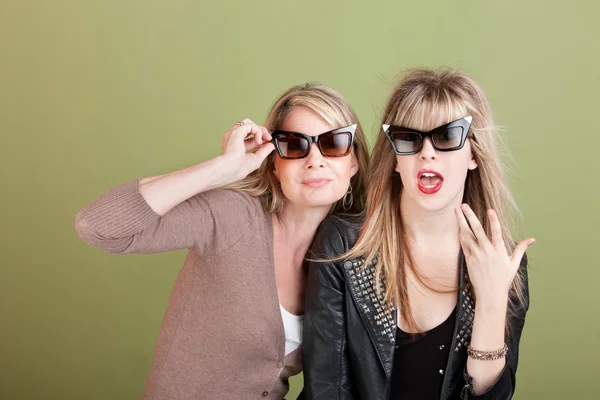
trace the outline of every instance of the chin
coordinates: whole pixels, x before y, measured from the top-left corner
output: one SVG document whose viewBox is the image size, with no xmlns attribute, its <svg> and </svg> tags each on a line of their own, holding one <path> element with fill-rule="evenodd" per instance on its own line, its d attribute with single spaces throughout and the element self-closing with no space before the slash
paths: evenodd
<svg viewBox="0 0 600 400">
<path fill-rule="evenodd" d="M 315 207 L 325 207 L 325 206 L 329 207 L 337 201 L 341 199 L 345 193 L 340 195 L 336 195 L 331 193 L 316 193 L 312 192 L 314 193 L 307 194 L 303 202 L 308 206 Z"/>
<path fill-rule="evenodd" d="M 422 193 L 419 189 L 416 189 L 416 194 L 414 192 L 411 200 L 417 207 L 429 212 L 437 212 L 445 209 L 451 204 L 452 200 L 448 196 L 443 193 L 438 192 L 434 194 L 426 194 Z"/>
<path fill-rule="evenodd" d="M 421 203 L 421 207 L 426 211 L 431 212 L 438 212 L 443 210 L 447 208 L 449 204 L 448 202 L 423 202 L 425 203 Z"/>
<path fill-rule="evenodd" d="M 330 198 L 325 199 L 313 198 L 315 197 L 308 199 L 307 198 L 305 203 L 307 206 L 314 207 L 328 207 L 332 206 L 335 202 L 339 200 L 340 199 L 328 199 Z"/>
</svg>

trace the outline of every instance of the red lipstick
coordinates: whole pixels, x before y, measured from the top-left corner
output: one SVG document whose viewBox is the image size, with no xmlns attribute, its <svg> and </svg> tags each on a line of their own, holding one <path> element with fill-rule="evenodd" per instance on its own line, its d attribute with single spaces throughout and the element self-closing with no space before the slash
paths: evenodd
<svg viewBox="0 0 600 400">
<path fill-rule="evenodd" d="M 444 178 L 439 172 L 432 170 L 427 169 L 423 169 L 418 172 L 417 177 L 417 181 L 419 189 L 422 193 L 427 194 L 433 194 L 439 191 L 442 187 Z"/>
</svg>

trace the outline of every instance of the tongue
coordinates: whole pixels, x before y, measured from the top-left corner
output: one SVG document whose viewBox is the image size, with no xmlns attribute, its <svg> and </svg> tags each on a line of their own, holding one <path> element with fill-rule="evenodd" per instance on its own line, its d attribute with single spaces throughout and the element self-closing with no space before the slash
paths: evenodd
<svg viewBox="0 0 600 400">
<path fill-rule="evenodd" d="M 442 179 L 438 176 L 432 177 L 426 177 L 422 176 L 420 179 L 422 185 L 425 186 L 435 186 L 439 184 L 441 180 Z"/>
</svg>

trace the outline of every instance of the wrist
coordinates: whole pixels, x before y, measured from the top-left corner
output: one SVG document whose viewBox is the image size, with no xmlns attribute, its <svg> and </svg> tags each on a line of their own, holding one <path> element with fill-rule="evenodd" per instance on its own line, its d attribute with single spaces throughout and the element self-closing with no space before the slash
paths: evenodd
<svg viewBox="0 0 600 400">
<path fill-rule="evenodd" d="M 206 162 L 210 164 L 210 169 L 214 171 L 215 187 L 222 186 L 233 183 L 245 177 L 247 175 L 243 173 L 239 160 L 232 156 L 225 154 L 214 157 Z"/>
<path fill-rule="evenodd" d="M 492 296 L 489 295 L 485 296 L 480 296 L 476 295 L 476 308 L 487 313 L 500 314 L 505 315 L 507 310 L 508 304 L 508 294 L 504 295 L 500 295 Z"/>
</svg>

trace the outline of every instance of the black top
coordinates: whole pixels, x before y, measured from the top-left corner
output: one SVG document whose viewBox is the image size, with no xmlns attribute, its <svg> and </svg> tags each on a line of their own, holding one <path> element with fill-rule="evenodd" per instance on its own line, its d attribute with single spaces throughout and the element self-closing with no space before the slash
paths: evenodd
<svg viewBox="0 0 600 400">
<path fill-rule="evenodd" d="M 396 341 L 389 400 L 405 400 L 409 399 L 430 400 L 438 399 L 440 394 L 452 339 L 456 308 L 443 323 L 421 335 L 409 334 L 397 328 Z"/>
</svg>

